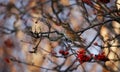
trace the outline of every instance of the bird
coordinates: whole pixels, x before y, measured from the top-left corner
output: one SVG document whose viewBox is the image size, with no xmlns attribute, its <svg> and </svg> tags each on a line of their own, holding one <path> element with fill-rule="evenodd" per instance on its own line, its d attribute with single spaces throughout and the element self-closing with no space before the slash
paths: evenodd
<svg viewBox="0 0 120 72">
<path fill-rule="evenodd" d="M 71 43 L 75 43 L 73 44 L 77 45 L 81 47 L 85 47 L 84 44 L 84 40 L 75 32 L 71 29 L 69 28 L 70 29 L 66 28 L 64 31 L 64 36 L 69 40 L 73 42 Z M 77 43 L 75 42 L 79 42 L 79 44 Z"/>
</svg>

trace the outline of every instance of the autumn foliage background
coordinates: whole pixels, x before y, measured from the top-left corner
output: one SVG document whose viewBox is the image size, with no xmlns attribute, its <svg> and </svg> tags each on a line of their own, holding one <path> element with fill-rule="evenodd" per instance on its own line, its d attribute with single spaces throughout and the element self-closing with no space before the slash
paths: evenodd
<svg viewBox="0 0 120 72">
<path fill-rule="evenodd" d="M 120 0 L 0 0 L 0 72 L 120 72 L 120 37 Z"/>
</svg>

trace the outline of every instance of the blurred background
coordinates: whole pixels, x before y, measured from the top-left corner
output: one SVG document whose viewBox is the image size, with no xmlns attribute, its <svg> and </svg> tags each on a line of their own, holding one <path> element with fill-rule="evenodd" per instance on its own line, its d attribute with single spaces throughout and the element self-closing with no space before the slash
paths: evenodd
<svg viewBox="0 0 120 72">
<path fill-rule="evenodd" d="M 119 13 L 120 1 L 118 0 L 64 0 L 0 0 L 0 72 L 120 72 L 119 55 L 120 54 L 119 50 L 120 44 L 119 45 L 120 39 L 120 28 L 119 21 L 120 11 Z M 105 52 L 105 56 L 110 59 L 108 60 L 110 61 L 102 61 L 96 60 L 93 58 L 87 61 L 83 61 L 83 63 L 82 64 L 78 58 L 78 51 L 83 49 L 87 50 L 85 55 L 86 55 L 90 56 L 92 53 L 93 57 L 99 55 L 100 53 Z M 77 44 L 84 45 L 84 47 L 82 46 L 77 46 Z M 74 41 L 74 40 L 78 39 L 79 41 L 78 42 Z"/>
</svg>

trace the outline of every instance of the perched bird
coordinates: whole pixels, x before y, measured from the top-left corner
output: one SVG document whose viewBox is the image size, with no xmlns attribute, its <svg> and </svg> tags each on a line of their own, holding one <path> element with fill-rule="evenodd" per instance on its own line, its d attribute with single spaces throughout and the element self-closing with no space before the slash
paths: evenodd
<svg viewBox="0 0 120 72">
<path fill-rule="evenodd" d="M 81 47 L 85 47 L 83 43 L 84 43 L 84 40 L 78 35 L 77 34 L 77 33 L 72 30 L 69 26 L 65 26 L 67 27 L 64 27 L 64 34 L 67 39 L 72 41 L 73 43 L 78 45 L 76 42 L 79 42 L 79 45 Z"/>
</svg>

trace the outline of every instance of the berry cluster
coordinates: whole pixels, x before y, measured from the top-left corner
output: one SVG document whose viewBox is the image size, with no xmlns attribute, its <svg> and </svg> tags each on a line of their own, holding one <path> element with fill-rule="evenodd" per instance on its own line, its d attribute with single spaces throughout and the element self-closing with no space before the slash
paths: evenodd
<svg viewBox="0 0 120 72">
<path fill-rule="evenodd" d="M 95 55 L 94 59 L 100 61 L 104 61 L 104 62 L 109 60 L 105 55 L 103 51 L 102 53 L 100 53 L 97 55 Z"/>
<path fill-rule="evenodd" d="M 86 51 L 84 50 L 80 50 L 82 51 L 78 51 L 77 57 L 81 64 L 82 63 L 83 63 L 91 60 L 91 56 L 86 55 Z"/>
<path fill-rule="evenodd" d="M 89 62 L 93 59 L 97 61 L 104 61 L 105 62 L 109 60 L 105 55 L 104 52 L 97 54 L 99 55 L 95 55 L 91 54 L 89 55 L 85 54 L 88 53 L 84 50 L 80 50 L 79 52 L 78 50 L 77 57 L 80 63 Z"/>
</svg>

